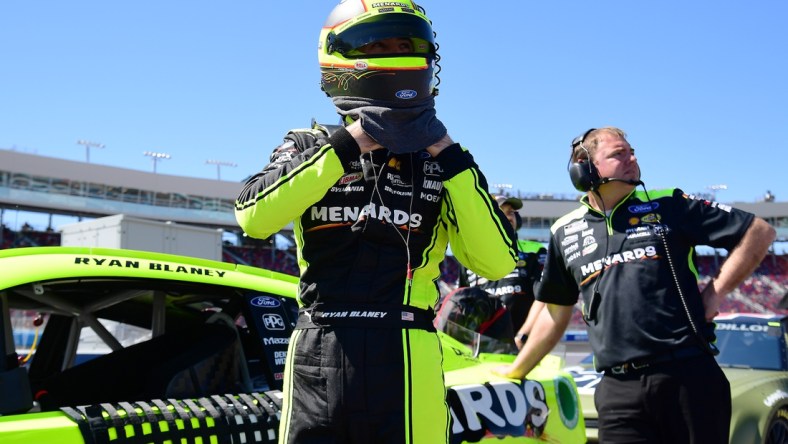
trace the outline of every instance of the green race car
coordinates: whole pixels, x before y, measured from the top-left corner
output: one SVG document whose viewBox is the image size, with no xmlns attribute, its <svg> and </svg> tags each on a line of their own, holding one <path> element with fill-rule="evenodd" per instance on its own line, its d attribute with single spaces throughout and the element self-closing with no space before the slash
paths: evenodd
<svg viewBox="0 0 788 444">
<path fill-rule="evenodd" d="M 732 409 L 730 444 L 788 444 L 788 316 L 771 314 L 725 314 L 715 318 L 717 340 L 716 344 L 720 352 L 717 359 L 731 385 Z M 594 390 L 602 376 L 594 370 L 590 355 L 578 365 L 566 368 L 574 377 L 579 391 L 589 442 L 597 442 L 597 415 L 593 399 Z"/>
<path fill-rule="evenodd" d="M 0 443 L 223 443 L 228 442 L 275 443 L 277 439 L 283 369 L 290 335 L 297 315 L 297 277 L 246 266 L 166 254 L 137 251 L 73 247 L 18 248 L 0 251 L 0 329 L 3 333 L 0 366 Z M 462 342 L 439 332 L 443 341 L 445 378 L 452 419 L 452 443 L 483 441 L 585 443 L 585 432 L 575 384 L 558 359 L 548 359 L 522 382 L 495 377 L 488 369 L 514 357 L 510 355 L 476 353 Z"/>
</svg>

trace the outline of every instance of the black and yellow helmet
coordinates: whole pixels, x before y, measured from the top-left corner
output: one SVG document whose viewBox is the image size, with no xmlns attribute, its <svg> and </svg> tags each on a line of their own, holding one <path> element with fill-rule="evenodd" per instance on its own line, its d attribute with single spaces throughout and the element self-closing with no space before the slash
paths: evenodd
<svg viewBox="0 0 788 444">
<path fill-rule="evenodd" d="M 344 96 L 404 102 L 425 98 L 437 94 L 436 68 L 437 54 L 431 23 L 421 8 L 411 1 L 343 0 L 331 12 L 321 32 L 318 51 L 321 74 L 321 88 L 331 97 Z M 367 51 L 368 45 L 387 39 L 408 39 L 408 52 L 372 53 Z"/>
</svg>

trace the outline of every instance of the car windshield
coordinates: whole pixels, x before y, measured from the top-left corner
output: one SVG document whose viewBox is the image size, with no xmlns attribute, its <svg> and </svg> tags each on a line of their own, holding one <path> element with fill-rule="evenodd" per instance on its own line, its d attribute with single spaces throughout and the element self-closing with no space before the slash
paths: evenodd
<svg viewBox="0 0 788 444">
<path fill-rule="evenodd" d="M 447 334 L 468 347 L 475 357 L 481 353 L 517 354 L 518 350 L 514 344 L 496 339 L 471 330 L 451 321 L 447 321 L 444 330 Z"/>
<path fill-rule="evenodd" d="M 720 351 L 717 360 L 721 367 L 736 367 L 769 370 L 788 370 L 782 350 L 784 341 L 780 328 L 776 326 L 770 326 L 765 324 L 734 322 L 718 322 L 716 331 L 717 339 L 716 344 Z"/>
</svg>

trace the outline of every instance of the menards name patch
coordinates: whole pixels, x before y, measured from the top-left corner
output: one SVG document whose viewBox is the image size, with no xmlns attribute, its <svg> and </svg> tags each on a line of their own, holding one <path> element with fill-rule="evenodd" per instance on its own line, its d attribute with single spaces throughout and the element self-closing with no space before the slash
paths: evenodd
<svg viewBox="0 0 788 444">
<path fill-rule="evenodd" d="M 74 257 L 74 263 L 78 265 L 84 265 L 98 267 L 113 267 L 131 269 L 135 269 L 146 268 L 150 270 L 194 275 L 224 277 L 226 271 L 202 267 L 179 265 L 161 262 L 151 261 L 144 261 L 125 259 L 116 259 L 93 257 Z"/>
</svg>

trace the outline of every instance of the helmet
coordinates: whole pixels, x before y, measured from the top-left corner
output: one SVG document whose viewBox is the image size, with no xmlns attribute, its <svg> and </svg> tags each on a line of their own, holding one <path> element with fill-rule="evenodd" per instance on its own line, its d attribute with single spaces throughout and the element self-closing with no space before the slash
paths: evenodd
<svg viewBox="0 0 788 444">
<path fill-rule="evenodd" d="M 433 30 L 423 10 L 410 0 L 392 1 L 364 0 L 342 0 L 331 12 L 321 32 L 318 49 L 321 74 L 321 88 L 330 97 L 345 96 L 384 100 L 403 103 L 417 99 L 423 99 L 437 94 L 436 68 L 437 56 Z M 407 38 L 411 41 L 412 52 L 392 54 L 365 54 L 361 49 L 364 45 L 387 38 Z"/>
</svg>

